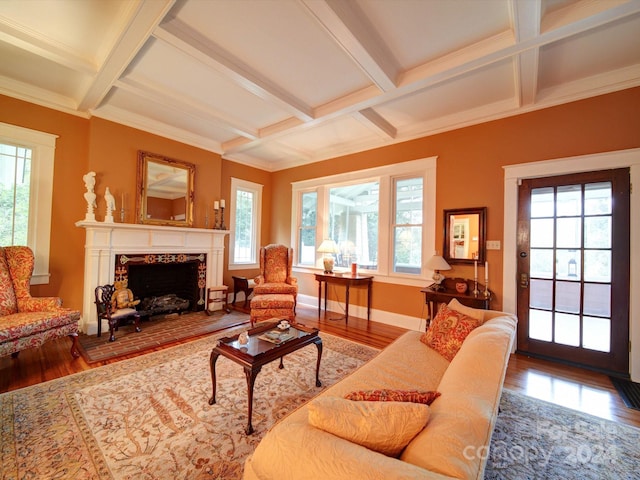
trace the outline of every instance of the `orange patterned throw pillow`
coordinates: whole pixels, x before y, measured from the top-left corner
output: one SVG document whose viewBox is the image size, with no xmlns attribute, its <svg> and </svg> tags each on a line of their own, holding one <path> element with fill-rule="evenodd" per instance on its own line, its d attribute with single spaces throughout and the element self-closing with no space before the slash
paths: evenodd
<svg viewBox="0 0 640 480">
<path fill-rule="evenodd" d="M 421 336 L 420 341 L 432 348 L 448 360 L 451 361 L 459 350 L 467 336 L 471 331 L 483 323 L 479 320 L 468 316 L 460 312 L 450 309 L 447 305 L 443 304 L 435 317 L 432 321 L 427 331 Z"/>
<path fill-rule="evenodd" d="M 429 405 L 437 398 L 441 395 L 440 392 L 434 391 L 402 390 L 397 390 L 377 389 L 379 390 L 355 391 L 347 394 L 344 398 L 349 400 L 358 401 L 389 401 L 404 402 L 419 403 Z"/>
</svg>

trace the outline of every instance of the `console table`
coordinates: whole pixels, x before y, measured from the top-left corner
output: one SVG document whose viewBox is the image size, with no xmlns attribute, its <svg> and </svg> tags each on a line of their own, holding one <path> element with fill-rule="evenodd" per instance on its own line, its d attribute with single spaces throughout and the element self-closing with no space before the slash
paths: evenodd
<svg viewBox="0 0 640 480">
<path fill-rule="evenodd" d="M 348 324 L 349 308 L 349 291 L 351 286 L 367 286 L 367 321 L 369 321 L 370 315 L 370 305 L 372 284 L 373 276 L 355 274 L 355 276 L 350 274 L 341 275 L 329 274 L 315 274 L 315 278 L 318 283 L 318 317 L 321 313 L 322 284 L 325 283 L 324 298 L 324 308 L 326 314 L 327 306 L 327 289 L 329 283 L 344 285 L 346 289 L 346 296 L 345 319 Z"/>
<path fill-rule="evenodd" d="M 439 290 L 435 290 L 432 285 L 421 290 L 425 296 L 425 301 L 428 308 L 428 321 L 430 321 L 437 311 L 438 303 L 447 303 L 455 298 L 462 304 L 473 308 L 490 309 L 491 295 L 489 291 L 489 297 L 485 296 L 485 287 L 478 282 L 478 289 L 480 293 L 477 297 L 472 293 L 474 289 L 474 280 L 468 280 L 447 278 L 443 283 L 443 288 Z M 456 290 L 455 283 L 462 281 L 467 282 L 467 291 L 464 293 L 460 293 Z"/>
</svg>

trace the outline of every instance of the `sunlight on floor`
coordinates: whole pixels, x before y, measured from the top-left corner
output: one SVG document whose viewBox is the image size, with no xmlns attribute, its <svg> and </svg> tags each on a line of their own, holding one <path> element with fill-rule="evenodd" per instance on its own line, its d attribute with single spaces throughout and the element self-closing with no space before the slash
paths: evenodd
<svg viewBox="0 0 640 480">
<path fill-rule="evenodd" d="M 610 393 L 605 391 L 562 379 L 554 378 L 548 375 L 530 371 L 526 375 L 527 383 L 526 394 L 532 397 L 570 408 L 577 409 L 583 412 L 603 418 L 612 420 L 614 418 L 612 414 L 613 407 L 611 399 Z"/>
</svg>

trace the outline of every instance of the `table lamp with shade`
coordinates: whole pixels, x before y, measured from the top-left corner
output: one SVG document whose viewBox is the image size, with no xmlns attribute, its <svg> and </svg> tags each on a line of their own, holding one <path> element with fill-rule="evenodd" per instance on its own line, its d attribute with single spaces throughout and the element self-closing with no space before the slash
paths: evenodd
<svg viewBox="0 0 640 480">
<path fill-rule="evenodd" d="M 441 285 L 445 278 L 446 277 L 439 272 L 442 270 L 450 270 L 451 268 L 444 258 L 436 253 L 428 260 L 425 266 L 434 272 L 432 278 L 434 280 L 434 284 L 431 288 L 437 291 L 442 290 L 445 288 Z"/>
<path fill-rule="evenodd" d="M 334 259 L 333 254 L 339 253 L 340 251 L 337 245 L 334 240 L 328 239 L 324 239 L 317 251 L 323 254 L 324 273 L 326 274 L 333 273 L 334 263 Z"/>
</svg>

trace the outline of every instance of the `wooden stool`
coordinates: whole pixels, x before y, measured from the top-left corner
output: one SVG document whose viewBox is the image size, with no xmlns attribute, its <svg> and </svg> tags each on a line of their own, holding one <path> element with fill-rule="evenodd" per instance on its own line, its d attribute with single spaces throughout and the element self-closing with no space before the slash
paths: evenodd
<svg viewBox="0 0 640 480">
<path fill-rule="evenodd" d="M 230 309 L 227 302 L 227 296 L 228 288 L 225 284 L 220 286 L 215 286 L 207 288 L 206 307 L 205 311 L 208 315 L 212 315 L 216 311 L 222 310 L 230 314 Z M 215 308 L 211 309 L 210 310 L 209 306 L 213 303 Z"/>
<path fill-rule="evenodd" d="M 232 276 L 233 282 L 234 282 L 233 289 L 233 298 L 232 305 L 236 306 L 235 305 L 236 301 L 236 296 L 238 292 L 243 292 L 245 297 L 244 304 L 244 308 L 247 308 L 248 304 L 249 297 L 253 291 L 253 287 L 249 285 L 249 280 L 245 277 L 240 277 Z"/>
<path fill-rule="evenodd" d="M 251 301 L 251 311 L 250 315 L 251 327 L 257 322 L 268 320 L 273 318 L 289 320 L 293 324 L 295 324 L 294 304 L 295 304 L 294 296 L 289 294 L 264 294 L 254 296 Z"/>
</svg>

